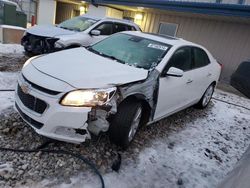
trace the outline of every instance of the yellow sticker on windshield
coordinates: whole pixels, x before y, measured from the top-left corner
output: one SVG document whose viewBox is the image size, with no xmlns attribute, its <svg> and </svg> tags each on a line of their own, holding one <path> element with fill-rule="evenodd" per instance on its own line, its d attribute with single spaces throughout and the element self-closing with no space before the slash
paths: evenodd
<svg viewBox="0 0 250 188">
<path fill-rule="evenodd" d="M 166 51 L 168 48 L 169 47 L 157 44 L 150 44 L 152 43 L 148 44 L 148 46 L 147 47 L 161 50 Z"/>
</svg>

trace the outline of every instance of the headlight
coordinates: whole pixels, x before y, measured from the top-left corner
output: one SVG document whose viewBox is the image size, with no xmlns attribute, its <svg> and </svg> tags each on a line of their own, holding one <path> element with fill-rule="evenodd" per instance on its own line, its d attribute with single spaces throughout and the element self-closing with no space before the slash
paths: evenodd
<svg viewBox="0 0 250 188">
<path fill-rule="evenodd" d="M 72 91 L 65 95 L 61 101 L 61 105 L 67 106 L 84 107 L 88 107 L 99 106 L 103 105 L 109 101 L 112 97 L 114 94 L 116 90 L 116 88 L 109 88 L 107 89 L 88 90 L 78 90 Z"/>
</svg>

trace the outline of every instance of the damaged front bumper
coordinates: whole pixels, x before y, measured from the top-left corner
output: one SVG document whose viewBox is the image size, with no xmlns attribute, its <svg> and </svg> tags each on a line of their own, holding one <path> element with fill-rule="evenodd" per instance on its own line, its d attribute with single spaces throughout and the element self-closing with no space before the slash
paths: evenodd
<svg viewBox="0 0 250 188">
<path fill-rule="evenodd" d="M 87 139 L 91 138 L 90 132 L 93 134 L 97 135 L 101 132 L 106 132 L 109 128 L 109 123 L 107 120 L 108 116 L 113 112 L 116 113 L 116 105 L 111 103 L 115 103 L 115 101 L 112 101 L 103 108 L 79 107 L 75 107 L 63 106 L 59 104 L 59 102 L 64 93 L 60 93 L 57 95 L 52 96 L 40 91 L 39 88 L 35 88 L 31 85 L 27 93 L 22 87 L 26 82 L 23 76 L 19 76 L 17 89 L 15 93 L 16 105 L 16 109 L 24 120 L 39 134 L 50 138 L 62 141 L 73 143 L 79 143 L 83 142 Z"/>
<path fill-rule="evenodd" d="M 39 55 L 41 54 L 54 52 L 60 50 L 61 50 L 61 46 L 55 45 L 55 43 L 60 39 L 56 38 L 46 37 L 34 35 L 29 33 L 26 33 L 23 37 L 21 41 L 21 45 L 25 47 L 24 48 L 27 53 L 31 53 L 35 55 Z"/>
</svg>

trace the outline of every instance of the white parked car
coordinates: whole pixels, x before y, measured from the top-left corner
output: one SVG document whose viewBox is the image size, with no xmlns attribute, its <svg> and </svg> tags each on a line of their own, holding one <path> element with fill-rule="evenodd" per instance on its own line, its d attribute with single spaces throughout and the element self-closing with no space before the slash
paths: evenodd
<svg viewBox="0 0 250 188">
<path fill-rule="evenodd" d="M 101 132 L 108 132 L 112 142 L 126 148 L 133 139 L 139 127 L 159 120 L 176 112 L 193 105 L 204 108 L 208 105 L 221 72 L 221 67 L 209 52 L 203 47 L 182 39 L 159 36 L 140 32 L 121 32 L 113 35 L 87 48 L 82 47 L 31 58 L 26 62 L 18 79 L 18 84 L 16 92 L 16 107 L 23 119 L 39 134 L 58 140 L 76 143 L 84 142 L 86 138 L 90 138 L 92 134 L 97 135 Z"/>
<path fill-rule="evenodd" d="M 112 34 L 119 32 L 126 31 L 141 31 L 138 25 L 131 21 L 127 20 L 111 18 L 97 18 L 85 15 L 86 16 L 79 16 L 65 21 L 55 26 L 53 25 L 40 25 L 29 28 L 24 35 L 21 42 L 27 54 L 32 54 L 36 55 L 41 54 L 53 52 L 65 49 L 73 48 L 83 46 L 88 46 L 97 42 L 107 37 Z"/>
</svg>

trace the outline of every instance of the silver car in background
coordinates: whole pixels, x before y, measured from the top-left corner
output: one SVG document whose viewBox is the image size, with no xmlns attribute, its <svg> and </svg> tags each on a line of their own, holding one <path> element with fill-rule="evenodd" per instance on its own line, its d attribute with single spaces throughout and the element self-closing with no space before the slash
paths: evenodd
<svg viewBox="0 0 250 188">
<path fill-rule="evenodd" d="M 26 31 L 22 39 L 21 43 L 24 47 L 26 53 L 29 54 L 36 55 L 53 52 L 65 49 L 73 48 L 83 46 L 88 46 L 97 42 L 107 37 L 112 34 L 123 31 L 140 31 L 139 26 L 134 23 L 134 22 L 122 19 L 106 18 L 97 18 L 85 15 L 83 16 L 79 16 L 65 21 L 55 26 L 53 25 L 40 25 L 32 27 Z"/>
</svg>

